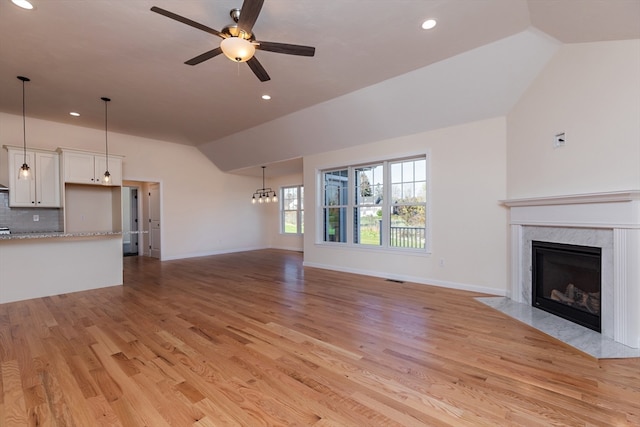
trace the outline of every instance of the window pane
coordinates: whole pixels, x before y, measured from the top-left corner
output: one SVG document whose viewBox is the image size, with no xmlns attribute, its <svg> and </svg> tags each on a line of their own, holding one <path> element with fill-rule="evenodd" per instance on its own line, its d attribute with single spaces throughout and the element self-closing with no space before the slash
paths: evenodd
<svg viewBox="0 0 640 427">
<path fill-rule="evenodd" d="M 324 202 L 325 206 L 347 205 L 348 201 L 347 183 L 348 184 L 347 170 L 338 171 L 330 172 L 324 174 L 324 178 L 325 198 Z"/>
<path fill-rule="evenodd" d="M 424 205 L 417 205 L 396 205 L 392 207 L 391 223 L 390 230 L 390 246 L 394 247 L 413 248 L 417 248 L 421 249 L 426 247 L 426 209 Z"/>
<path fill-rule="evenodd" d="M 415 194 L 416 201 L 419 202 L 425 203 L 426 201 L 427 188 L 426 187 L 426 182 L 417 182 L 415 188 L 416 193 Z"/>
<path fill-rule="evenodd" d="M 391 164 L 391 182 L 394 183 L 398 183 L 402 182 L 402 165 L 399 163 L 395 163 Z"/>
<path fill-rule="evenodd" d="M 384 169 L 382 165 L 376 165 L 357 168 L 354 169 L 354 181 L 356 184 L 355 199 L 355 203 L 359 205 L 366 204 L 380 204 L 383 200 L 383 171 Z"/>
<path fill-rule="evenodd" d="M 403 165 L 403 180 L 404 182 L 413 181 L 414 179 L 413 161 L 408 161 L 410 162 L 403 162 L 402 167 Z"/>
<path fill-rule="evenodd" d="M 302 227 L 299 223 L 302 216 L 302 202 L 303 186 L 298 186 L 282 187 L 281 190 L 281 233 L 290 234 L 302 234 Z"/>
<path fill-rule="evenodd" d="M 346 208 L 324 208 L 324 240 L 328 242 L 346 242 Z"/>
<path fill-rule="evenodd" d="M 412 200 L 414 196 L 414 183 L 410 182 L 410 183 L 403 184 L 403 197 L 405 200 Z"/>
<path fill-rule="evenodd" d="M 369 245 L 375 245 L 379 246 L 382 244 L 381 237 L 382 209 L 379 207 L 367 207 L 363 208 L 354 208 L 354 243 Z"/>
<path fill-rule="evenodd" d="M 402 184 L 392 184 L 392 189 L 391 187 L 392 195 L 392 199 L 393 203 L 398 203 L 398 201 L 402 199 Z"/>
<path fill-rule="evenodd" d="M 297 187 L 293 188 L 285 188 L 283 192 L 284 192 L 283 203 L 283 209 L 288 210 L 297 210 L 298 204 Z"/>
<path fill-rule="evenodd" d="M 298 233 L 297 218 L 297 211 L 285 211 L 284 214 L 284 225 L 283 229 L 284 233 Z"/>
<path fill-rule="evenodd" d="M 421 159 L 423 160 L 418 160 L 414 161 L 415 167 L 415 180 L 418 181 L 426 181 L 426 159 Z"/>
</svg>

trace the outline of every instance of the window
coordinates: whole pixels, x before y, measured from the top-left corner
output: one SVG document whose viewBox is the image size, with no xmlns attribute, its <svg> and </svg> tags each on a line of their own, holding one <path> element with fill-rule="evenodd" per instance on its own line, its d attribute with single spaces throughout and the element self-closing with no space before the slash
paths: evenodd
<svg viewBox="0 0 640 427">
<path fill-rule="evenodd" d="M 374 245 L 378 246 L 382 244 L 382 231 L 381 227 L 382 219 L 382 208 L 381 204 L 383 200 L 383 164 L 353 168 L 353 176 L 355 188 L 354 217 L 354 243 L 368 245 Z"/>
<path fill-rule="evenodd" d="M 303 215 L 304 187 L 301 185 L 281 188 L 281 232 L 285 234 L 303 234 L 304 230 Z"/>
<path fill-rule="evenodd" d="M 426 173 L 426 159 L 418 159 L 390 162 L 391 178 L 391 202 L 389 243 L 390 247 L 399 247 L 423 249 L 426 247 L 426 204 L 427 200 Z"/>
<path fill-rule="evenodd" d="M 324 227 L 323 226 L 324 241 L 331 242 L 347 242 L 346 236 L 348 193 L 348 168 L 341 170 L 324 172 L 322 181 L 323 185 L 323 200 L 322 211 Z"/>
<path fill-rule="evenodd" d="M 415 158 L 392 160 L 325 171 L 321 171 L 322 195 L 322 208 L 323 241 L 389 249 L 403 248 L 407 249 L 426 250 L 428 246 L 427 225 L 427 160 L 425 156 Z"/>
</svg>

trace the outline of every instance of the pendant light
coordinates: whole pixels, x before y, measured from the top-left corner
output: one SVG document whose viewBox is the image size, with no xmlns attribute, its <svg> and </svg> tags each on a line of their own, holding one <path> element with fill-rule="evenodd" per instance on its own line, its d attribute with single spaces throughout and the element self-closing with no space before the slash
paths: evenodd
<svg viewBox="0 0 640 427">
<path fill-rule="evenodd" d="M 108 131 L 107 127 L 108 123 L 108 112 L 107 106 L 111 99 L 106 97 L 100 97 L 104 101 L 105 109 L 105 149 L 106 167 L 106 171 L 104 172 L 103 183 L 105 185 L 109 185 L 111 181 L 111 175 L 109 171 L 109 165 L 108 160 L 109 162 L 108 151 Z"/>
<path fill-rule="evenodd" d="M 29 82 L 31 80 L 29 78 L 22 76 L 17 76 L 18 79 L 22 81 L 22 104 L 23 126 L 23 154 L 24 152 L 23 160 L 23 164 L 19 170 L 18 179 L 24 179 L 22 180 L 30 179 L 31 174 L 30 169 L 27 163 L 26 144 L 26 125 L 25 102 L 25 82 Z"/>
<path fill-rule="evenodd" d="M 254 192 L 252 199 L 252 204 L 260 203 L 260 204 L 264 203 L 277 202 L 278 200 L 277 196 L 275 191 L 270 188 L 265 188 L 265 170 L 266 166 L 262 166 L 262 187 Z"/>
</svg>

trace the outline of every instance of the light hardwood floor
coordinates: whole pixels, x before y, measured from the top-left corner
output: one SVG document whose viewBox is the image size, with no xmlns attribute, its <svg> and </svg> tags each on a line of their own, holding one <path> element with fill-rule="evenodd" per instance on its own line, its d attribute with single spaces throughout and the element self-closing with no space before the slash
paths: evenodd
<svg viewBox="0 0 640 427">
<path fill-rule="evenodd" d="M 166 262 L 140 257 L 125 258 L 124 286 L 0 305 L 0 426 L 251 426 L 354 426 L 605 425 L 609 426 L 640 425 L 640 359 L 595 360 L 472 299 L 478 294 L 303 267 L 301 253 L 265 250 Z"/>
</svg>

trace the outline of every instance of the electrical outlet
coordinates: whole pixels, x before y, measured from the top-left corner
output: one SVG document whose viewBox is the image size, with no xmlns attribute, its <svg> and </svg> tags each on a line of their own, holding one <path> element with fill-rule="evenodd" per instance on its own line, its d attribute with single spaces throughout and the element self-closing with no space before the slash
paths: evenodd
<svg viewBox="0 0 640 427">
<path fill-rule="evenodd" d="M 38 222 L 39 220 L 39 215 L 33 215 L 33 220 L 34 222 Z"/>
</svg>

